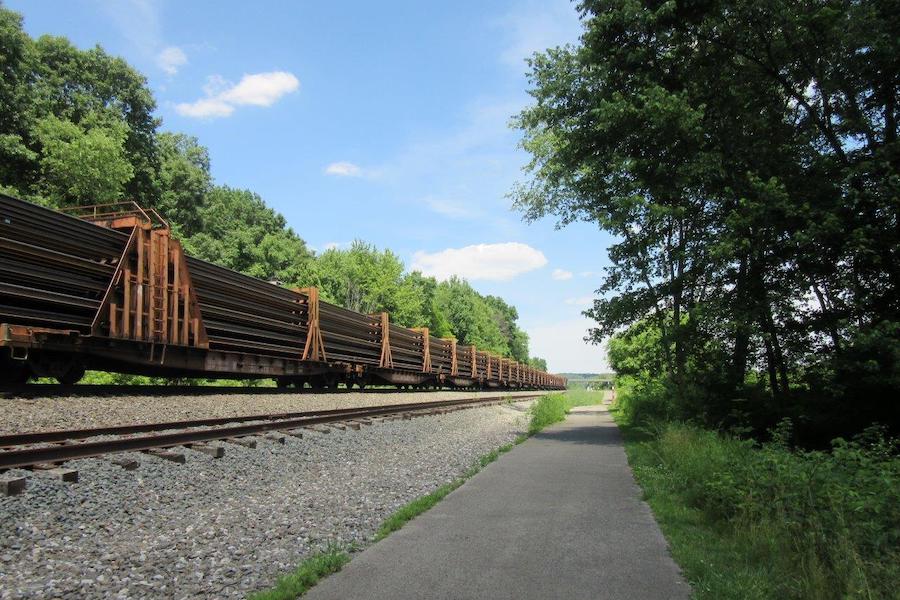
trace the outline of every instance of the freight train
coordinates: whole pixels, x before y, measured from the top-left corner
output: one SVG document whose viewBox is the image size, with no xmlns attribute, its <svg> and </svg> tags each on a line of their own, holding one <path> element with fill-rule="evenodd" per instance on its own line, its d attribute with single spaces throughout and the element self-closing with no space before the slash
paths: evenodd
<svg viewBox="0 0 900 600">
<path fill-rule="evenodd" d="M 63 213 L 0 194 L 0 385 L 21 384 L 34 377 L 53 377 L 63 384 L 76 384 L 88 369 L 155 376 L 247 379 L 272 378 L 281 386 L 329 388 L 383 384 L 405 387 L 563 389 L 566 379 L 450 339 L 432 337 L 426 328 L 411 329 L 391 323 L 388 313 L 362 314 L 320 300 L 317 288 L 288 289 L 186 255 L 160 214 L 131 202 L 75 208 Z"/>
</svg>

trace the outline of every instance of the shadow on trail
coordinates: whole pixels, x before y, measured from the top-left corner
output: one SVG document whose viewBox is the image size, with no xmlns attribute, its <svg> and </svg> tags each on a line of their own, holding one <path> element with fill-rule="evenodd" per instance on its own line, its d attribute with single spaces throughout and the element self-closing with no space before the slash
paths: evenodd
<svg viewBox="0 0 900 600">
<path fill-rule="evenodd" d="M 615 424 L 611 421 L 598 424 L 595 422 L 590 425 L 578 426 L 579 413 L 572 413 L 565 422 L 549 428 L 535 435 L 533 439 L 540 440 L 557 441 L 590 446 L 621 445 L 622 441 L 621 433 Z"/>
</svg>

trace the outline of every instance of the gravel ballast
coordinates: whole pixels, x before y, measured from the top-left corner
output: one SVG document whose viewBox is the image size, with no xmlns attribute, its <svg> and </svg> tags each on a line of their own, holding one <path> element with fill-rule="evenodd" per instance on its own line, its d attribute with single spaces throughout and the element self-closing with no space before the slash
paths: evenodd
<svg viewBox="0 0 900 600">
<path fill-rule="evenodd" d="M 357 431 L 305 432 L 302 439 L 288 436 L 283 445 L 260 436 L 256 450 L 226 443 L 225 457 L 218 459 L 188 449 L 184 466 L 136 453 L 140 467 L 128 472 L 102 458 L 73 462 L 81 481 L 69 485 L 38 472 L 12 471 L 8 475 L 28 475 L 28 488 L 22 495 L 0 498 L 0 598 L 244 598 L 249 591 L 267 588 L 311 553 L 333 544 L 368 544 L 385 518 L 403 505 L 462 475 L 478 457 L 512 440 L 527 430 L 526 402 L 481 408 L 372 425 Z M 399 394 L 407 402 L 411 394 Z"/>
<path fill-rule="evenodd" d="M 536 392 L 481 391 L 393 392 L 293 393 L 267 393 L 263 389 L 257 394 L 221 394 L 185 396 L 140 396 L 28 398 L 0 398 L 0 434 L 60 429 L 71 429 L 158 422 L 330 409 L 337 409 L 494 396 L 530 395 Z"/>
</svg>

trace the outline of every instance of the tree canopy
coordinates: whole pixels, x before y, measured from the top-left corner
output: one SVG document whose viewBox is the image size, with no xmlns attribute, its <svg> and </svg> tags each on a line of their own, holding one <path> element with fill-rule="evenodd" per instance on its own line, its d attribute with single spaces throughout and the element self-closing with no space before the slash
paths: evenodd
<svg viewBox="0 0 900 600">
<path fill-rule="evenodd" d="M 589 316 L 598 322 L 591 335 L 596 342 L 618 334 L 636 353 L 651 336 L 662 374 L 671 382 L 672 403 L 715 421 L 731 413 L 732 400 L 764 391 L 773 415 L 813 402 L 820 415 L 852 397 L 862 401 L 859 422 L 897 420 L 900 324 L 900 146 L 897 141 L 900 19 L 896 3 L 882 0 L 805 2 L 769 1 L 710 2 L 587 0 L 581 4 L 584 32 L 579 44 L 536 54 L 530 63 L 533 103 L 516 119 L 531 157 L 530 179 L 513 190 L 516 202 L 531 220 L 553 214 L 564 224 L 577 220 L 594 221 L 616 237 L 609 253 L 611 264 Z M 882 383 L 865 391 L 847 386 L 852 373 L 866 373 Z M 615 366 L 628 370 L 629 359 L 612 344 L 609 351 Z"/>
</svg>

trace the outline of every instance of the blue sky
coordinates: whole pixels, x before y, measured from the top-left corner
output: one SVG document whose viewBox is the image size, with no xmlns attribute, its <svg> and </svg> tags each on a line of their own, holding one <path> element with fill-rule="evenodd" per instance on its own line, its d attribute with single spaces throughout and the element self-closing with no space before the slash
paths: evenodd
<svg viewBox="0 0 900 600">
<path fill-rule="evenodd" d="M 195 135 L 210 151 L 216 182 L 253 190 L 286 216 L 291 226 L 317 251 L 358 238 L 396 251 L 407 265 L 442 278 L 452 273 L 466 277 L 479 291 L 502 296 L 519 308 L 521 325 L 530 334 L 532 354 L 546 358 L 553 371 L 598 371 L 606 368 L 603 351 L 582 341 L 590 322 L 580 316 L 600 282 L 610 238 L 591 224 L 576 224 L 557 231 L 551 218 L 529 225 L 512 209 L 507 195 L 529 157 L 517 147 L 519 134 L 508 127 L 509 119 L 528 103 L 525 57 L 546 47 L 576 41 L 581 29 L 574 6 L 565 0 L 433 3 L 419 2 L 279 2 L 106 0 L 44 1 L 7 0 L 6 5 L 24 15 L 28 33 L 64 35 L 81 48 L 97 44 L 124 58 L 146 75 L 156 96 L 163 129 Z"/>
</svg>

